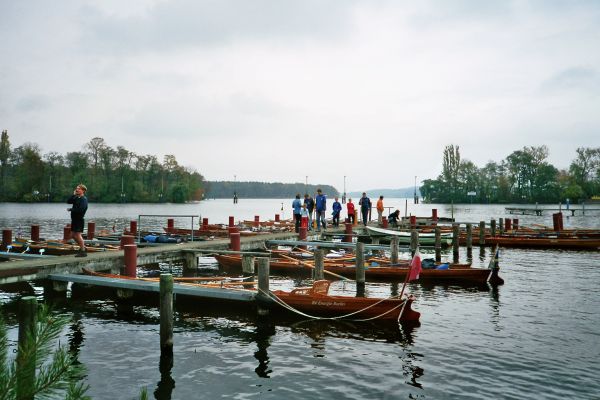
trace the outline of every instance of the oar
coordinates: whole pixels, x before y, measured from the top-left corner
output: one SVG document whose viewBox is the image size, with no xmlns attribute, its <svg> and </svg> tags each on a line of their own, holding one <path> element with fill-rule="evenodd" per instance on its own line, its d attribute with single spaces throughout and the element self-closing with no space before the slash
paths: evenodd
<svg viewBox="0 0 600 400">
<path fill-rule="evenodd" d="M 312 265 L 306 262 L 287 256 L 282 254 L 281 257 L 282 257 L 289 260 L 297 262 L 302 265 L 306 266 L 312 269 L 316 268 Z M 323 272 L 332 276 L 345 280 L 352 280 L 350 279 L 345 277 L 326 270 L 324 268 Z"/>
</svg>

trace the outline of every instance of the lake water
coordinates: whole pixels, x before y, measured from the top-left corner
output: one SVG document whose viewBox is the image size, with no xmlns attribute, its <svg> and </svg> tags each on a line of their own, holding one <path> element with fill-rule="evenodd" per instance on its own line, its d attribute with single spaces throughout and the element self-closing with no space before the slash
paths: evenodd
<svg viewBox="0 0 600 400">
<path fill-rule="evenodd" d="M 224 308 L 199 303 L 195 309 L 176 309 L 174 366 L 160 373 L 158 312 L 155 307 L 140 304 L 126 310 L 110 298 L 69 296 L 54 307 L 75 320 L 64 336 L 86 368 L 90 394 L 94 399 L 136 399 L 141 387 L 147 387 L 151 398 L 174 399 L 476 399 L 600 399 L 599 361 L 600 357 L 600 251 L 502 249 L 500 274 L 506 283 L 496 289 L 438 285 L 425 286 L 409 283 L 409 289 L 417 298 L 413 308 L 422 313 L 420 326 L 408 328 L 337 322 L 274 319 L 263 321 L 235 307 Z M 87 219 L 94 219 L 99 227 L 122 229 L 140 214 L 169 215 L 195 215 L 209 218 L 210 222 L 226 223 L 230 214 L 238 219 L 271 218 L 277 213 L 289 218 L 291 200 L 275 200 L 241 200 L 236 206 L 229 200 L 211 200 L 196 204 L 176 205 L 160 204 L 90 205 Z M 41 224 L 42 237 L 62 237 L 62 226 L 69 221 L 65 204 L 0 204 L 0 227 L 28 232 L 30 223 Z M 502 205 L 454 205 L 453 212 L 458 221 L 476 223 L 509 216 Z M 20 294 L 0 291 L 0 301 L 9 321 L 11 345 L 16 341 L 15 303 Z M 441 217 L 452 214 L 451 206 L 408 203 L 407 213 L 427 217 L 435 207 Z M 600 227 L 600 216 L 592 212 L 565 219 L 565 227 Z M 368 295 L 388 296 L 396 288 L 392 283 L 367 284 Z M 522 225 L 552 225 L 551 212 L 543 216 L 518 216 Z M 491 254 L 475 248 L 473 265 L 485 267 Z M 167 217 L 143 217 L 142 226 L 161 228 Z M 306 283 L 277 276 L 274 286 L 290 287 Z M 334 282 L 332 291 L 353 293 L 352 283 Z M 404 214 L 405 199 L 386 199 L 386 206 L 395 206 Z M 177 218 L 177 226 L 191 223 L 189 218 Z M 36 286 L 33 291 L 42 298 L 42 289 Z"/>
</svg>

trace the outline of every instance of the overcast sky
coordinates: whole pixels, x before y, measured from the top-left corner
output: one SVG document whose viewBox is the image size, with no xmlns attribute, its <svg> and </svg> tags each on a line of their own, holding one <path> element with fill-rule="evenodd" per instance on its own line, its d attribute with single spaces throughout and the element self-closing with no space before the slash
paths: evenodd
<svg viewBox="0 0 600 400">
<path fill-rule="evenodd" d="M 43 153 L 78 151 L 93 137 L 103 137 L 112 148 L 120 145 L 138 154 L 175 155 L 180 164 L 193 168 L 212 180 L 267 181 L 325 183 L 342 190 L 345 174 L 347 191 L 413 186 L 415 181 L 439 176 L 445 145 L 460 145 L 461 156 L 481 167 L 489 160 L 499 162 L 515 150 L 546 144 L 550 151 L 549 161 L 558 168 L 568 168 L 577 147 L 600 147 L 600 1 L 449 1 L 308 1 L 193 0 L 171 1 L 22 1 L 0 0 L 0 128 L 8 130 L 13 148 L 26 142 L 39 143 Z"/>
</svg>

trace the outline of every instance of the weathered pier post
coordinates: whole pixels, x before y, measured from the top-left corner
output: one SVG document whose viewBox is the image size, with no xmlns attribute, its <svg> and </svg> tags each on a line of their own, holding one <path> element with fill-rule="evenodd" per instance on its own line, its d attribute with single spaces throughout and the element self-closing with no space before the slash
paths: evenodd
<svg viewBox="0 0 600 400">
<path fill-rule="evenodd" d="M 131 245 L 135 244 L 135 237 L 130 235 L 122 235 L 120 239 L 120 246 L 123 250 L 124 249 L 126 245 Z"/>
<path fill-rule="evenodd" d="M 254 227 L 258 228 L 259 226 L 260 228 L 260 217 L 259 215 L 255 215 L 254 220 Z"/>
<path fill-rule="evenodd" d="M 411 254 L 413 257 L 416 252 L 416 250 L 419 244 L 419 235 L 417 230 L 412 228 L 411 233 L 410 248 Z"/>
<path fill-rule="evenodd" d="M 242 272 L 244 277 L 246 278 L 250 278 L 252 279 L 247 279 L 248 281 L 252 281 L 254 276 L 255 270 L 255 257 L 253 256 L 246 255 L 242 255 Z"/>
<path fill-rule="evenodd" d="M 397 264 L 399 261 L 399 239 L 396 237 L 392 237 L 390 241 L 391 262 L 393 264 Z"/>
<path fill-rule="evenodd" d="M 518 230 L 519 224 L 519 219 L 517 218 L 513 218 L 513 228 L 515 231 Z"/>
<path fill-rule="evenodd" d="M 453 249 L 453 258 L 455 263 L 458 262 L 459 254 L 459 244 L 460 226 L 457 222 L 452 224 L 453 232 L 453 237 L 452 241 Z"/>
<path fill-rule="evenodd" d="M 173 233 L 175 228 L 174 227 L 174 220 L 173 218 L 169 218 L 168 220 L 167 218 L 167 233 Z"/>
<path fill-rule="evenodd" d="M 434 231 L 435 233 L 435 246 L 434 244 L 435 252 L 435 261 L 439 263 L 440 261 L 441 263 L 441 247 L 442 249 L 441 242 L 441 228 L 438 226 L 436 226 Z"/>
<path fill-rule="evenodd" d="M 365 269 L 364 248 L 365 244 L 361 242 L 357 242 L 356 245 L 355 263 L 356 269 L 356 283 L 357 297 L 364 297 L 365 293 Z"/>
<path fill-rule="evenodd" d="M 320 280 L 324 279 L 324 250 L 320 248 L 314 251 L 314 259 L 315 267 L 313 273 L 314 274 L 313 279 L 316 280 Z"/>
<path fill-rule="evenodd" d="M 492 237 L 495 237 L 496 235 L 496 221 L 495 219 L 491 219 L 490 222 L 490 232 Z"/>
<path fill-rule="evenodd" d="M 229 216 L 228 225 L 228 227 L 231 227 L 235 226 L 234 216 Z"/>
<path fill-rule="evenodd" d="M 299 229 L 299 241 L 305 241 L 307 240 L 307 236 L 308 228 L 305 226 L 301 226 Z M 308 246 L 300 245 L 302 246 L 297 246 L 302 249 L 306 249 L 307 247 Z"/>
<path fill-rule="evenodd" d="M 31 230 L 30 239 L 33 241 L 39 241 L 40 239 L 40 226 L 36 224 L 32 225 L 31 226 Z"/>
<path fill-rule="evenodd" d="M 481 246 L 485 245 L 485 238 L 486 228 L 485 221 L 480 221 L 479 226 L 479 246 Z"/>
<path fill-rule="evenodd" d="M 28 391 L 34 387 L 36 366 L 36 351 L 35 347 L 37 328 L 37 299 L 33 296 L 27 296 L 20 299 L 19 304 L 19 321 L 18 344 L 18 350 L 16 361 L 17 372 L 16 398 L 22 400 L 34 400 L 34 395 L 28 395 Z"/>
<path fill-rule="evenodd" d="M 382 219 L 382 228 L 386 229 L 390 226 L 389 225 L 387 217 L 383 216 Z"/>
<path fill-rule="evenodd" d="M 417 224 L 416 216 L 412 215 L 410 217 L 410 225 L 411 229 L 415 229 Z"/>
<path fill-rule="evenodd" d="M 69 225 L 71 224 L 65 225 L 63 229 L 63 242 L 67 243 L 66 242 L 71 239 L 71 225 Z"/>
<path fill-rule="evenodd" d="M 202 223 L 201 230 L 208 230 L 209 220 L 209 219 L 205 217 L 203 218 L 202 219 Z"/>
<path fill-rule="evenodd" d="M 237 233 L 230 233 L 230 249 L 234 251 L 239 251 L 241 250 L 241 246 L 240 233 L 235 232 Z"/>
<path fill-rule="evenodd" d="M 170 274 L 161 274 L 159 286 L 160 294 L 160 345 L 161 355 L 171 356 L 173 352 L 173 276 Z"/>
<path fill-rule="evenodd" d="M 7 251 L 7 247 L 11 245 L 12 241 L 12 230 L 8 229 L 3 229 L 2 232 L 2 242 L 1 247 L 0 249 L 3 251 Z"/>
<path fill-rule="evenodd" d="M 348 222 L 346 222 L 345 225 L 345 233 L 343 241 L 344 242 L 352 243 L 352 223 Z"/>
<path fill-rule="evenodd" d="M 189 270 L 193 270 L 197 269 L 199 264 L 198 261 L 198 255 L 193 252 L 185 252 L 184 255 L 184 261 L 183 266 L 184 268 Z"/>
<path fill-rule="evenodd" d="M 94 239 L 95 235 L 95 232 L 96 224 L 94 221 L 90 221 L 87 225 L 87 239 L 90 240 Z"/>
<path fill-rule="evenodd" d="M 504 220 L 503 218 L 499 218 L 498 227 L 499 227 L 499 231 L 500 235 L 503 235 L 504 231 Z"/>
<path fill-rule="evenodd" d="M 280 222 L 280 214 L 275 214 L 275 216 L 274 221 L 276 222 Z"/>
<path fill-rule="evenodd" d="M 130 226 L 129 231 L 133 236 L 137 235 L 137 228 L 138 230 L 137 224 L 137 220 L 130 220 Z"/>
<path fill-rule="evenodd" d="M 432 218 L 432 223 L 433 225 L 437 225 L 438 217 L 438 210 L 436 209 L 432 209 L 432 215 L 431 220 Z"/>
<path fill-rule="evenodd" d="M 270 291 L 269 286 L 269 273 L 270 275 L 269 266 L 269 258 L 265 257 L 257 257 L 258 271 L 258 292 L 257 297 L 263 300 L 271 301 L 269 294 Z M 259 316 L 265 316 L 269 314 L 269 309 L 261 305 L 260 299 L 257 303 L 257 311 Z"/>
<path fill-rule="evenodd" d="M 509 218 L 505 218 L 505 231 L 508 233 L 512 228 L 512 220 Z"/>
<path fill-rule="evenodd" d="M 466 243 L 467 251 L 472 250 L 472 225 L 471 223 L 467 223 L 466 226 Z"/>
</svg>

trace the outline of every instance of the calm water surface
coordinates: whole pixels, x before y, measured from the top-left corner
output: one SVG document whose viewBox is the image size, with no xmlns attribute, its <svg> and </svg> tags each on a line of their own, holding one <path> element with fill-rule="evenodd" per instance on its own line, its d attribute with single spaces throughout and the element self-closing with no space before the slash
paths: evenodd
<svg viewBox="0 0 600 400">
<path fill-rule="evenodd" d="M 414 308 L 422 313 L 420 326 L 409 328 L 277 318 L 262 322 L 245 311 L 199 303 L 194 309 L 177 308 L 173 368 L 161 370 L 158 348 L 158 311 L 151 305 L 120 306 L 110 298 L 94 296 L 82 297 L 73 292 L 54 306 L 75 320 L 65 333 L 65 339 L 87 369 L 90 394 L 94 399 L 134 399 L 142 387 L 147 387 L 151 396 L 162 399 L 228 398 L 241 399 L 463 399 L 599 399 L 600 317 L 599 311 L 600 255 L 599 251 L 571 251 L 504 249 L 501 253 L 501 275 L 507 283 L 497 289 L 433 285 L 408 285 L 417 298 Z M 281 211 L 281 200 L 243 200 L 235 206 L 228 200 L 213 200 L 194 205 L 91 205 L 88 215 L 101 227 L 123 227 L 140 214 L 196 215 L 209 218 L 211 222 L 226 222 L 229 215 L 251 220 L 255 214 L 267 220 L 277 213 L 289 216 L 289 200 Z M 59 237 L 68 218 L 64 205 L 49 204 L 33 205 L 0 204 L 0 226 L 29 233 L 29 224 L 40 223 L 43 237 Z M 474 222 L 507 216 L 503 206 L 455 205 L 453 214 L 459 221 Z M 9 319 L 11 343 L 16 342 L 15 301 L 20 295 L 11 288 L 0 292 L 1 307 Z M 565 219 L 565 227 L 600 227 L 600 216 L 591 213 Z M 368 296 L 386 296 L 398 289 L 398 284 L 367 284 Z M 551 214 L 544 216 L 519 216 L 521 225 L 552 225 Z M 473 255 L 473 265 L 485 267 L 491 254 L 476 248 Z M 408 212 L 421 216 L 429 215 L 435 205 L 408 205 Z M 336 282 L 331 285 L 334 292 L 352 294 L 353 283 Z M 278 277 L 272 286 L 285 288 L 307 283 Z M 396 206 L 404 213 L 404 199 L 389 199 L 386 205 Z M 147 225 L 160 228 L 166 218 L 147 219 Z M 451 216 L 451 207 L 438 205 L 439 216 Z M 191 221 L 181 217 L 176 224 L 183 226 Z M 43 298 L 41 287 L 33 287 L 34 293 Z"/>
</svg>

